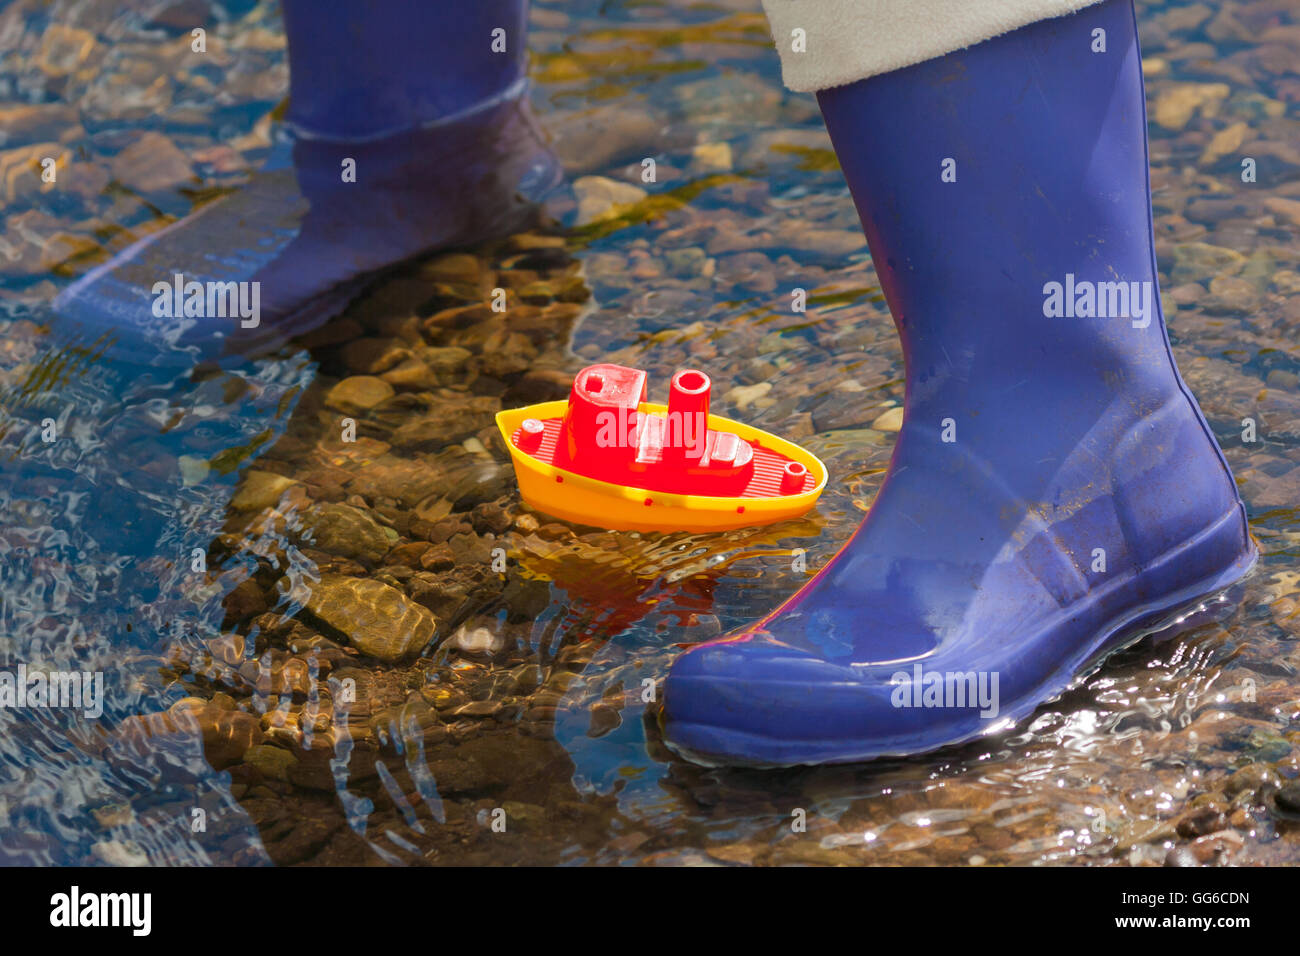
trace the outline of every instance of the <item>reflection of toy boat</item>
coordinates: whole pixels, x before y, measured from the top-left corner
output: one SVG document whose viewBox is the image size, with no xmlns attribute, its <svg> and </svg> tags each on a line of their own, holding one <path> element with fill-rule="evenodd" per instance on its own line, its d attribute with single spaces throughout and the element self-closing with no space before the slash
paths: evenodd
<svg viewBox="0 0 1300 956">
<path fill-rule="evenodd" d="M 583 369 L 575 378 L 569 399 L 499 412 L 496 420 L 510 450 L 523 498 L 536 509 L 566 520 L 618 530 L 713 531 L 767 524 L 801 515 L 813 506 L 828 480 L 824 464 L 808 451 L 766 432 L 708 413 L 711 382 L 703 372 L 683 369 L 672 378 L 668 406 L 646 403 L 646 372 L 603 363 Z"/>
</svg>

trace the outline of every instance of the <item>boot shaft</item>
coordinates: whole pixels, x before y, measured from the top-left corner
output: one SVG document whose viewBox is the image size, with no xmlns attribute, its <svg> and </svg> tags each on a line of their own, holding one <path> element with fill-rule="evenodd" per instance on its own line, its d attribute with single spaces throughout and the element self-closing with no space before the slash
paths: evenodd
<svg viewBox="0 0 1300 956">
<path fill-rule="evenodd" d="M 291 71 L 288 119 L 301 135 L 330 138 L 361 138 L 381 136 L 452 117 L 508 94 L 525 76 L 527 0 L 379 0 L 336 2 L 325 0 L 283 0 L 283 12 Z"/>
<path fill-rule="evenodd" d="M 948 56 L 818 94 L 826 122 L 865 228 L 876 269 L 905 347 L 910 379 L 921 402 L 938 380 L 949 399 L 963 393 L 978 402 L 985 388 L 1001 388 L 1054 362 L 1074 401 L 1106 402 L 1120 386 L 1162 401 L 1177 387 L 1160 312 L 1152 229 L 1140 56 L 1130 0 L 1112 0 L 1077 14 L 1038 23 Z"/>
</svg>

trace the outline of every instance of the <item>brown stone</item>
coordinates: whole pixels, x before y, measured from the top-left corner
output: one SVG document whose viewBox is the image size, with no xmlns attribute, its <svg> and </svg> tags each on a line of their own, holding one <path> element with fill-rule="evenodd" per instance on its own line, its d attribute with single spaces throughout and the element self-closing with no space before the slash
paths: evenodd
<svg viewBox="0 0 1300 956">
<path fill-rule="evenodd" d="M 189 159 L 164 135 L 154 132 L 147 132 L 116 156 L 111 163 L 112 176 L 122 185 L 137 192 L 148 194 L 170 191 L 195 179 Z"/>
<path fill-rule="evenodd" d="M 389 663 L 417 655 L 434 637 L 438 621 L 426 608 L 407 598 L 401 591 L 379 581 L 324 574 L 319 583 L 309 585 L 311 590 L 303 608 L 306 612 L 330 628 L 346 637 L 350 643 L 364 654 Z"/>
</svg>

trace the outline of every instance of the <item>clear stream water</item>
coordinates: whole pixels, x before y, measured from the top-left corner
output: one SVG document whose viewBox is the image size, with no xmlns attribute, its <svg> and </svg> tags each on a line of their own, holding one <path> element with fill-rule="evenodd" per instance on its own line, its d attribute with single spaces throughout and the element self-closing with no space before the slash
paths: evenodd
<svg viewBox="0 0 1300 956">
<path fill-rule="evenodd" d="M 570 174 L 631 182 L 648 194 L 623 215 L 580 229 L 571 188 L 550 201 L 544 254 L 496 244 L 388 277 L 327 330 L 273 356 L 176 376 L 107 362 L 67 335 L 48 305 L 58 289 L 147 230 L 242 182 L 267 154 L 269 120 L 288 84 L 276 5 L 198 0 L 151 21 L 158 3 L 13 0 L 0 8 L 0 586 L 0 665 L 103 672 L 106 705 L 97 719 L 57 709 L 0 710 L 0 861 L 31 864 L 430 863 L 1195 863 L 1300 862 L 1298 829 L 1271 811 L 1273 789 L 1298 775 L 1300 588 L 1300 244 L 1300 18 L 1287 0 L 1223 4 L 1141 3 L 1161 281 L 1176 355 L 1237 472 L 1264 558 L 1238 595 L 1183 635 L 1130 648 L 1009 734 L 928 756 L 848 767 L 762 771 L 699 768 L 668 753 L 640 692 L 686 643 L 747 623 L 793 592 L 852 533 L 888 463 L 893 433 L 870 425 L 902 398 L 901 357 L 856 218 L 811 96 L 786 93 L 756 1 L 535 3 L 530 33 L 535 106 Z M 476 326 L 437 334 L 436 344 L 523 356 L 457 392 L 508 401 L 524 387 L 605 359 L 646 367 L 658 384 L 687 363 L 713 374 L 721 410 L 804 442 L 826 459 L 833 479 L 816 512 L 800 523 L 728 535 L 616 535 L 529 521 L 487 430 L 456 448 L 405 452 L 393 436 L 408 417 L 449 415 L 453 396 L 361 417 L 362 443 L 343 447 L 327 435 L 329 392 L 348 372 L 350 341 L 394 335 L 386 321 L 438 293 L 444 309 L 476 296 L 445 276 L 466 270 L 523 290 L 549 311 L 518 340 L 484 341 Z M 370 575 L 443 604 L 440 643 L 400 667 L 351 657 L 303 623 L 292 589 L 324 572 Z M 476 504 L 474 527 L 448 539 L 449 559 L 347 559 L 298 534 L 326 501 L 356 504 L 407 545 L 414 511 L 435 524 Z M 318 734 L 299 732 L 331 686 L 320 669 L 289 694 L 286 660 L 329 652 L 370 703 L 354 718 L 326 706 Z M 278 474 L 308 489 L 264 512 L 231 502 L 257 475 Z M 510 553 L 505 577 L 461 574 L 495 545 Z M 145 131 L 166 139 L 145 160 L 119 158 Z M 209 54 L 191 58 L 185 23 L 207 23 Z M 31 162 L 59 156 L 60 185 L 45 189 Z M 790 314 L 788 288 L 811 289 L 807 314 Z M 1241 182 L 1240 157 L 1256 159 L 1257 182 Z M 640 181 L 644 157 L 656 158 L 657 182 Z M 1245 418 L 1257 422 L 1258 442 L 1241 440 Z"/>
</svg>

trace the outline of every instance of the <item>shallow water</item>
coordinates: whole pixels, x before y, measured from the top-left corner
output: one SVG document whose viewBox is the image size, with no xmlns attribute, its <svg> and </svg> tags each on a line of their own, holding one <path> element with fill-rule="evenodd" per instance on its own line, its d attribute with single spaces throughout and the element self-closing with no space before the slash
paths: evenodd
<svg viewBox="0 0 1300 956">
<path fill-rule="evenodd" d="M 1141 3 L 1160 276 L 1175 354 L 1239 478 L 1263 559 L 1239 593 L 1180 636 L 1134 645 L 1009 734 L 924 757 L 837 768 L 764 771 L 701 768 L 668 753 L 644 698 L 679 648 L 749 622 L 795 591 L 856 528 L 888 462 L 894 433 L 870 427 L 902 397 L 901 355 L 855 216 L 812 97 L 784 92 L 763 17 L 752 2 L 536 4 L 532 16 L 534 101 L 573 182 L 591 174 L 642 187 L 647 196 L 582 227 L 572 188 L 547 204 L 551 222 L 526 235 L 414 264 L 383 280 L 327 327 L 273 357 L 177 376 L 109 363 L 64 337 L 48 306 L 57 289 L 149 228 L 238 183 L 267 155 L 269 120 L 288 79 L 275 6 L 212 3 L 208 58 L 195 68 L 179 29 L 145 24 L 142 3 L 14 1 L 0 14 L 0 111 L 36 103 L 36 111 L 2 114 L 0 262 L 0 648 L 4 666 L 102 671 L 106 706 L 97 720 L 55 709 L 0 710 L 0 859 L 21 863 L 1094 863 L 1300 862 L 1300 829 L 1270 812 L 1272 788 L 1298 774 L 1300 603 L 1300 244 L 1300 20 L 1285 0 L 1215 5 Z M 804 443 L 824 458 L 833 478 L 816 511 L 800 523 L 724 535 L 618 535 L 554 523 L 521 505 L 490 412 L 564 394 L 566 374 L 603 359 L 646 368 L 660 388 L 681 365 L 705 367 L 718 383 L 719 410 Z M 438 637 L 417 659 L 388 665 L 361 654 L 302 603 L 310 590 L 347 579 L 383 582 L 438 618 Z M 398 396 L 356 417 L 357 442 L 340 440 L 341 381 L 361 371 L 391 377 Z M 435 383 L 403 384 L 393 370 L 423 345 L 443 349 Z M 506 318 L 468 309 L 498 284 L 514 293 Z M 167 164 L 116 159 L 146 130 L 164 136 L 145 152 Z M 375 596 L 340 583 L 335 602 L 363 615 Z M 45 189 L 30 160 L 58 156 L 61 187 Z M 791 287 L 810 289 L 808 313 L 790 314 Z M 1240 182 L 1240 156 L 1256 159 L 1257 183 Z M 656 182 L 642 182 L 643 158 L 656 159 Z"/>
</svg>

